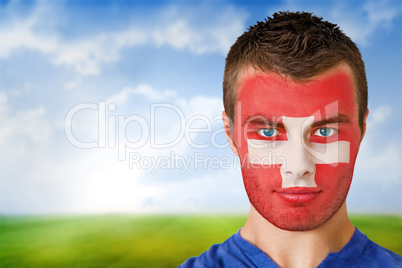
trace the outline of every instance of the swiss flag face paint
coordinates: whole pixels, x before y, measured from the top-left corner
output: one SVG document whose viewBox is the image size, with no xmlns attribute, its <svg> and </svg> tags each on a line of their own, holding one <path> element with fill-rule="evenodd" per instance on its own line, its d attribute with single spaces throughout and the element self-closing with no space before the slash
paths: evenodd
<svg viewBox="0 0 402 268">
<path fill-rule="evenodd" d="M 339 209 L 345 200 L 352 178 L 354 165 L 358 150 L 361 134 L 358 123 L 357 106 L 354 100 L 354 88 L 350 68 L 341 65 L 304 83 L 297 83 L 276 74 L 251 70 L 245 74 L 239 86 L 239 92 L 233 131 L 233 138 L 241 161 L 244 184 L 251 203 L 264 218 L 281 229 L 298 231 L 315 229 L 330 219 Z"/>
</svg>

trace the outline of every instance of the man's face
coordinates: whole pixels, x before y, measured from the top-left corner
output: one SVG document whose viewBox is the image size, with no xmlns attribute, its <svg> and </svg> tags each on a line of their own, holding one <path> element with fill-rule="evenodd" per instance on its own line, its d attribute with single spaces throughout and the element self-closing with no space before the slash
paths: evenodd
<svg viewBox="0 0 402 268">
<path fill-rule="evenodd" d="M 243 179 L 250 202 L 263 217 L 277 227 L 286 230 L 299 231 L 315 229 L 329 220 L 339 209 L 344 202 L 351 183 L 355 161 L 358 151 L 361 136 L 357 113 L 357 106 L 354 100 L 354 87 L 350 69 L 343 64 L 321 75 L 312 78 L 309 82 L 299 83 L 272 73 L 266 73 L 250 69 L 244 73 L 240 82 L 233 133 L 233 139 L 242 164 Z"/>
</svg>

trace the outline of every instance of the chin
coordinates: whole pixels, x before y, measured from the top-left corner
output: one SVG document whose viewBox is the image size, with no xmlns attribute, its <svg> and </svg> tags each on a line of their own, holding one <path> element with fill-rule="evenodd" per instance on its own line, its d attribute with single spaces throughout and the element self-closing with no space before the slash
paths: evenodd
<svg viewBox="0 0 402 268">
<path fill-rule="evenodd" d="M 318 228 L 328 222 L 338 212 L 345 200 L 346 199 L 339 199 L 330 206 L 321 208 L 318 210 L 302 206 L 303 207 L 295 207 L 285 210 L 280 210 L 276 211 L 271 208 L 262 208 L 264 209 L 255 208 L 260 215 L 277 228 L 288 231 L 310 231 Z"/>
<path fill-rule="evenodd" d="M 310 231 L 318 228 L 327 222 L 330 219 L 320 220 L 315 219 L 300 221 L 292 219 L 272 219 L 268 220 L 267 218 L 268 221 L 276 227 L 283 230 L 288 231 Z"/>
</svg>

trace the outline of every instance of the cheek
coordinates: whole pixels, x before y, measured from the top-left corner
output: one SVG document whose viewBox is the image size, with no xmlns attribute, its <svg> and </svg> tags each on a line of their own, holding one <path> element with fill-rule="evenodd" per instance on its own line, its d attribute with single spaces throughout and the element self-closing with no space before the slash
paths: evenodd
<svg viewBox="0 0 402 268">
<path fill-rule="evenodd" d="M 281 188 L 282 183 L 282 179 L 279 168 L 271 166 L 264 166 L 264 167 L 247 163 L 243 163 L 242 170 L 243 180 L 246 191 L 251 203 L 257 208 L 264 207 L 268 205 L 273 204 L 273 191 L 277 189 Z"/>
<path fill-rule="evenodd" d="M 237 151 L 239 155 L 239 159 L 241 162 L 242 168 L 243 170 L 243 165 L 248 165 L 248 154 L 247 139 L 246 135 L 243 135 L 243 129 L 235 122 L 233 130 L 233 140 L 235 144 Z"/>
<path fill-rule="evenodd" d="M 251 185 L 257 190 L 262 190 L 269 189 L 270 192 L 274 189 L 280 188 L 282 184 L 282 180 L 279 167 L 269 166 L 265 166 L 254 164 L 248 163 L 244 163 L 242 169 L 243 177 L 246 182 Z"/>
<path fill-rule="evenodd" d="M 316 166 L 316 170 L 315 179 L 317 186 L 323 189 L 326 193 L 328 198 L 334 198 L 339 194 L 343 195 L 343 193 L 347 192 L 351 183 L 353 174 L 353 164 L 347 163 L 340 163 L 336 166 L 326 165 L 324 164 Z"/>
<path fill-rule="evenodd" d="M 315 180 L 319 188 L 322 189 L 322 193 L 317 201 L 311 209 L 312 212 L 317 215 L 328 215 L 336 212 L 346 199 L 352 181 L 353 173 L 353 165 L 342 163 L 335 167 L 327 165 L 317 165 Z"/>
</svg>

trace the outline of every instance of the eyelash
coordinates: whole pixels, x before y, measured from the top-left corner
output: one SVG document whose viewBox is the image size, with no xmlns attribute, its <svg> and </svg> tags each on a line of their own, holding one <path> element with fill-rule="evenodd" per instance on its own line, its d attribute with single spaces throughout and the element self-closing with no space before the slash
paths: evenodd
<svg viewBox="0 0 402 268">
<path fill-rule="evenodd" d="M 336 134 L 338 130 L 333 128 L 327 127 L 320 127 L 322 128 L 318 128 L 314 131 L 313 135 L 319 136 L 322 137 L 330 137 Z M 321 130 L 325 130 L 323 129 L 331 131 L 330 132 L 329 134 L 325 136 L 323 133 L 321 133 Z M 319 134 L 316 133 L 320 132 Z"/>
<path fill-rule="evenodd" d="M 256 132 L 260 135 L 264 137 L 273 137 L 278 135 L 279 133 L 279 131 L 275 128 L 267 128 L 263 129 L 260 129 Z M 272 131 L 272 134 L 268 136 L 266 133 L 262 133 L 265 131 L 267 131 L 265 130 Z"/>
<path fill-rule="evenodd" d="M 330 137 L 336 134 L 338 131 L 337 129 L 328 127 L 322 127 L 318 128 L 313 131 L 312 130 L 312 135 L 318 136 L 321 137 Z M 260 129 L 256 132 L 260 135 L 264 137 L 272 137 L 280 135 L 279 131 L 275 128 L 263 128 L 265 129 Z M 329 134 L 325 136 L 321 131 L 322 130 L 329 130 L 330 132 Z M 265 131 L 269 131 L 269 133 L 264 133 Z M 267 135 L 270 134 L 272 135 Z"/>
</svg>

